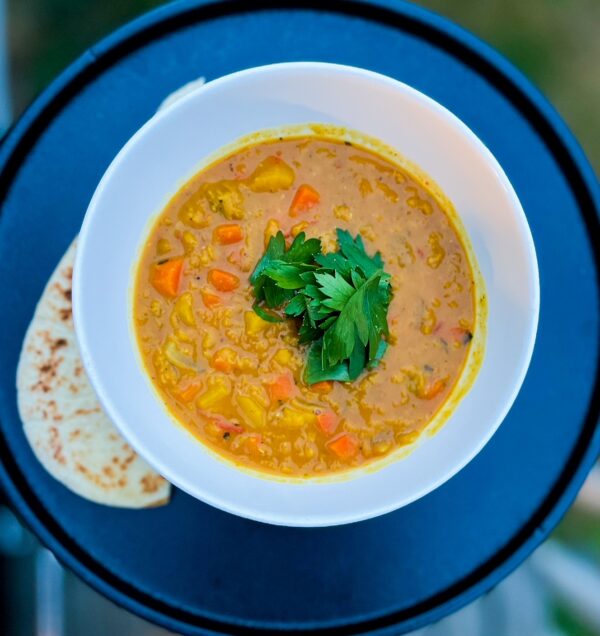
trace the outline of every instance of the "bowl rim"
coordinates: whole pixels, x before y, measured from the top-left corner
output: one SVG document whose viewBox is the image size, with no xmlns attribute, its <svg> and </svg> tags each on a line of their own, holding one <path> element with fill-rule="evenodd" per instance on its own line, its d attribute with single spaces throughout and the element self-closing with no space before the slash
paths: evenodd
<svg viewBox="0 0 600 636">
<path fill-rule="evenodd" d="M 272 64 L 245 69 L 214 79 L 196 88 L 165 108 L 160 110 L 132 135 L 120 150 L 103 175 L 88 206 L 79 236 L 73 278 L 73 315 L 77 340 L 85 370 L 104 410 L 119 431 L 138 453 L 143 457 L 174 485 L 194 497 L 227 512 L 257 521 L 278 525 L 304 527 L 331 526 L 351 523 L 378 516 L 407 505 L 433 491 L 465 467 L 484 447 L 500 426 L 514 402 L 524 381 L 533 353 L 539 320 L 540 300 L 539 268 L 534 242 L 524 211 L 513 187 L 499 163 L 488 148 L 462 120 L 432 98 L 409 85 L 380 73 L 353 66 L 321 62 L 302 61 Z M 178 109 L 198 98 L 199 94 L 239 80 L 265 73 L 298 70 L 353 74 L 370 81 L 385 83 L 411 96 L 442 116 L 446 122 L 474 145 L 490 167 L 508 195 L 526 250 L 529 281 L 533 285 L 526 342 L 512 376 L 511 390 L 485 434 L 445 473 L 437 479 L 429 481 L 409 497 L 390 499 L 389 504 L 372 507 L 341 517 L 338 512 L 330 516 L 320 514 L 316 520 L 301 514 L 295 516 L 274 512 L 270 514 L 258 513 L 251 507 L 233 504 L 213 495 L 208 488 L 199 484 L 192 490 L 170 465 L 165 464 L 156 454 L 150 452 L 122 419 L 114 402 L 104 390 L 93 359 L 89 354 L 91 333 L 86 329 L 82 305 L 77 299 L 81 297 L 81 265 L 87 244 L 93 237 L 90 227 L 93 216 L 97 213 L 99 199 L 123 158 L 147 132 L 164 119 L 174 116 Z M 233 462 L 225 460 L 233 469 L 238 470 Z M 289 485 L 297 488 L 297 482 Z"/>
</svg>

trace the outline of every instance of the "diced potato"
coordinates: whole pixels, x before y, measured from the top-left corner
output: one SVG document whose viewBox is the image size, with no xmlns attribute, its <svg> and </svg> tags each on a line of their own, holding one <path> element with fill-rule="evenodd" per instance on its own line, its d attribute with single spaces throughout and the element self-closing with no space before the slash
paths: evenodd
<svg viewBox="0 0 600 636">
<path fill-rule="evenodd" d="M 172 251 L 172 246 L 169 240 L 162 238 L 157 243 L 157 254 L 161 256 L 167 254 Z"/>
<path fill-rule="evenodd" d="M 181 370 L 197 372 L 198 368 L 193 358 L 183 352 L 175 341 L 169 338 L 163 348 L 164 356 L 170 363 Z"/>
<path fill-rule="evenodd" d="M 191 253 L 197 244 L 197 240 L 195 236 L 192 232 L 188 231 L 184 231 L 181 238 L 181 241 L 183 245 L 185 253 L 187 254 Z"/>
<path fill-rule="evenodd" d="M 231 392 L 231 384 L 229 380 L 222 376 L 212 377 L 208 388 L 197 398 L 196 405 L 203 410 L 209 409 L 230 396 Z"/>
<path fill-rule="evenodd" d="M 304 419 L 303 414 L 295 410 L 288 408 L 284 408 L 280 420 L 280 425 L 285 428 L 299 429 L 303 427 L 305 423 Z"/>
<path fill-rule="evenodd" d="M 243 203 L 243 197 L 240 191 L 238 182 L 229 180 L 225 180 L 204 185 L 204 192 L 209 205 L 212 211 L 221 215 L 228 219 L 243 219 L 245 214 Z"/>
<path fill-rule="evenodd" d="M 313 412 L 290 407 L 287 407 L 283 409 L 280 421 L 282 427 L 295 429 L 302 428 L 309 425 L 314 425 L 316 421 L 316 416 Z"/>
<path fill-rule="evenodd" d="M 178 215 L 181 222 L 190 227 L 197 228 L 195 229 L 203 228 L 209 225 L 209 219 L 204 204 L 204 198 L 203 188 L 200 188 L 186 201 L 180 209 Z"/>
<path fill-rule="evenodd" d="M 260 163 L 247 180 L 246 182 L 249 188 L 254 192 L 276 192 L 282 190 L 288 189 L 293 185 L 295 178 L 294 170 L 286 162 L 279 158 L 274 156 L 270 156 Z"/>
<path fill-rule="evenodd" d="M 263 428 L 266 424 L 266 410 L 255 398 L 242 395 L 238 395 L 236 398 L 236 402 L 247 422 L 256 428 Z"/>
<path fill-rule="evenodd" d="M 202 342 L 202 347 L 205 354 L 210 349 L 216 345 L 216 339 L 215 334 L 211 331 L 206 331 L 203 337 Z"/>
<path fill-rule="evenodd" d="M 192 294 L 189 292 L 185 292 L 176 300 L 175 309 L 177 315 L 185 325 L 192 327 L 196 327 L 196 322 L 194 313 L 193 298 Z"/>
<path fill-rule="evenodd" d="M 292 352 L 288 349 L 281 348 L 274 354 L 273 359 L 281 365 L 286 367 L 290 367 L 293 361 L 294 357 Z"/>
<path fill-rule="evenodd" d="M 174 331 L 174 335 L 176 339 L 182 343 L 188 343 L 192 345 L 195 350 L 196 343 L 195 338 L 180 328 L 176 328 Z"/>
<path fill-rule="evenodd" d="M 246 311 L 244 315 L 245 331 L 247 335 L 253 337 L 258 335 L 265 329 L 269 326 L 268 322 L 264 320 L 253 311 Z"/>
<path fill-rule="evenodd" d="M 309 227 L 309 223 L 306 221 L 302 221 L 292 226 L 291 230 L 291 234 L 294 238 L 299 234 L 304 231 Z"/>
<path fill-rule="evenodd" d="M 279 222 L 274 219 L 270 219 L 267 223 L 264 233 L 264 242 L 266 248 L 270 240 L 270 239 L 276 235 L 280 228 Z"/>
</svg>

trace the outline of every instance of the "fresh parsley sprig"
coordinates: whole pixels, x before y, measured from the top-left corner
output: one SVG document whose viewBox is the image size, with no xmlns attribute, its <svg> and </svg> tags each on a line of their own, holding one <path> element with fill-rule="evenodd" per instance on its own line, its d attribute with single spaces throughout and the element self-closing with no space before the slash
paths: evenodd
<svg viewBox="0 0 600 636">
<path fill-rule="evenodd" d="M 304 375 L 305 381 L 309 384 L 326 380 L 351 381 L 357 378 L 364 369 L 376 366 L 387 348 L 388 325 L 387 314 L 391 298 L 390 276 L 385 271 L 380 252 L 370 257 L 366 252 L 360 234 L 354 238 L 346 231 L 337 229 L 338 251 L 323 255 L 319 239 L 306 239 L 304 232 L 298 235 L 288 249 L 282 232 L 271 238 L 264 255 L 258 263 L 250 279 L 256 298 L 254 309 L 262 318 L 271 322 L 280 322 L 286 317 L 298 319 L 301 323 L 298 332 L 300 342 L 310 344 Z M 283 309 L 283 315 L 274 313 L 274 309 Z"/>
</svg>

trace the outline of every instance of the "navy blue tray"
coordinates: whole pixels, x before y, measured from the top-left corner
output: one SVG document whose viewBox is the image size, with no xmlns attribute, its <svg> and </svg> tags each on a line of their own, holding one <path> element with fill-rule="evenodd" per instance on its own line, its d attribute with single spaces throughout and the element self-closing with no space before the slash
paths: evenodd
<svg viewBox="0 0 600 636">
<path fill-rule="evenodd" d="M 238 634 L 303 633 L 340 634 L 405 632 L 445 616 L 496 585 L 543 540 L 568 508 L 600 449 L 598 371 L 598 183 L 582 152 L 554 111 L 533 87 L 494 51 L 451 23 L 412 5 L 381 0 L 353 2 L 297 1 L 240 3 L 178 2 L 141 18 L 90 49 L 49 87 L 13 128 L 0 151 L 0 297 L 3 309 L 0 339 L 0 479 L 15 509 L 60 560 L 100 592 L 137 614 L 184 634 L 233 633 Z M 285 529 L 243 520 L 211 508 L 177 491 L 168 507 L 144 511 L 124 511 L 94 505 L 70 493 L 46 474 L 27 447 L 15 405 L 15 371 L 22 339 L 37 300 L 53 267 L 77 231 L 95 186 L 114 155 L 170 91 L 203 74 L 208 80 L 246 67 L 288 60 L 320 60 L 361 66 L 396 77 L 438 100 L 465 121 L 494 153 L 517 191 L 532 229 L 540 264 L 542 309 L 537 345 L 525 384 L 505 423 L 480 455 L 454 479 L 420 501 L 384 517 L 344 527 L 324 529 Z"/>
</svg>

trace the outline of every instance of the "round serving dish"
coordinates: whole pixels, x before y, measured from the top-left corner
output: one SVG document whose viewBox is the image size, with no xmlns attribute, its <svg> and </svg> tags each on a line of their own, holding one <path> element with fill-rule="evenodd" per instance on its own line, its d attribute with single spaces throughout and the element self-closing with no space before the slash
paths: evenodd
<svg viewBox="0 0 600 636">
<path fill-rule="evenodd" d="M 250 69 L 208 83 L 154 117 L 131 138 L 107 170 L 90 204 L 81 232 L 74 281 L 75 322 L 84 363 L 104 408 L 132 445 L 172 483 L 205 502 L 245 517 L 283 525 L 314 526 L 346 523 L 382 514 L 422 497 L 452 476 L 478 453 L 501 423 L 521 386 L 533 350 L 539 307 L 539 286 L 537 264 L 531 235 L 519 201 L 498 163 L 474 134 L 451 113 L 426 96 L 395 80 L 362 69 L 319 63 L 291 63 Z M 130 287 L 139 251 L 151 220 L 183 182 L 197 171 L 204 160 L 236 139 L 262 129 L 310 123 L 316 122 L 360 131 L 389 145 L 429 174 L 454 205 L 467 232 L 487 288 L 488 319 L 486 353 L 481 369 L 470 391 L 460 400 L 447 424 L 433 436 L 424 436 L 411 454 L 374 471 L 371 466 L 346 473 L 345 478 L 322 481 L 285 481 L 243 471 L 216 457 L 169 418 L 141 366 L 131 327 Z"/>
</svg>

